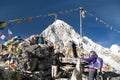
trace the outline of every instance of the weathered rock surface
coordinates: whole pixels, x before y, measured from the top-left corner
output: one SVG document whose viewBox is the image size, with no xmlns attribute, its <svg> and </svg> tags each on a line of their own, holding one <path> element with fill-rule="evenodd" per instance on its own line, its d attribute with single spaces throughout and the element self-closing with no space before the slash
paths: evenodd
<svg viewBox="0 0 120 80">
<path fill-rule="evenodd" d="M 50 56 L 53 50 L 51 50 L 50 46 L 49 46 L 45 44 L 32 44 L 32 46 L 28 40 L 24 40 L 26 41 L 15 41 L 12 45 L 18 48 L 18 51 L 14 53 L 11 60 L 13 60 L 16 67 L 18 71 L 19 72 L 15 72 L 10 68 L 9 67 L 9 66 L 5 64 L 5 60 L 2 58 L 7 58 L 8 55 L 7 55 L 7 51 L 1 51 L 0 56 L 1 54 L 1 59 L 0 63 L 4 66 L 1 66 L 0 71 L 0 80 L 51 80 L 51 56 Z M 5 56 L 6 54 L 6 57 L 3 56 Z M 7 68 L 9 69 L 4 69 Z M 19 79 L 16 79 L 17 78 Z"/>
<path fill-rule="evenodd" d="M 5 63 L 7 56 L 8 56 L 7 51 L 8 46 L 5 45 L 2 51 L 0 47 L 0 55 L 0 80 L 52 80 L 51 75 L 51 55 L 53 52 L 53 46 L 52 46 L 45 44 L 37 44 L 33 42 L 29 41 L 29 39 L 27 39 L 25 40 L 16 41 L 12 43 L 13 47 L 17 48 L 18 50 L 16 51 L 15 49 L 13 50 L 14 54 L 13 53 L 12 60 L 13 60 L 16 67 L 18 71 L 16 72 L 15 72 L 7 65 Z M 61 66 L 60 71 L 58 72 L 57 79 L 55 80 L 79 80 L 80 78 L 80 72 L 79 68 L 80 62 L 78 62 L 76 66 L 68 66 L 70 67 L 63 65 L 65 66 Z M 118 75 L 114 73 L 109 72 L 105 72 L 104 75 L 105 79 L 103 80 L 107 80 L 108 77 L 111 80 L 120 80 L 120 75 Z M 86 75 L 82 75 L 83 78 L 81 79 L 86 80 L 87 76 Z M 71 60 L 73 61 L 69 61 L 70 63 L 75 61 L 76 63 L 76 60 Z M 64 68 L 65 67 L 67 68 Z"/>
</svg>

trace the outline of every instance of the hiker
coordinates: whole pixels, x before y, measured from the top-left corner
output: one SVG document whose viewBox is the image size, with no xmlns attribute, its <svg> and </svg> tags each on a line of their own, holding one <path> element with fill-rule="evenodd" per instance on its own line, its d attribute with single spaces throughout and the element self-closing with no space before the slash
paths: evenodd
<svg viewBox="0 0 120 80">
<path fill-rule="evenodd" d="M 66 57 L 67 59 L 70 54 L 70 57 L 74 58 L 77 57 L 76 44 L 72 41 L 70 40 L 67 44 L 66 55 Z"/>
<path fill-rule="evenodd" d="M 44 39 L 42 35 L 38 38 L 38 43 L 44 44 Z"/>
<path fill-rule="evenodd" d="M 83 55 L 81 59 L 87 61 L 89 64 L 89 80 L 95 80 L 93 79 L 100 80 L 98 72 L 99 70 L 98 71 L 99 65 L 101 69 L 102 67 L 102 66 L 98 64 L 100 63 L 96 60 L 98 60 L 98 56 L 95 51 L 90 51 L 90 53 L 89 58 L 84 58 L 84 57 Z"/>
<path fill-rule="evenodd" d="M 60 51 L 61 47 L 59 43 L 55 42 L 54 45 L 54 50 L 61 52 Z"/>
<path fill-rule="evenodd" d="M 52 56 L 52 72 L 51 70 L 52 73 L 51 74 L 53 79 L 56 78 L 59 68 L 60 64 L 59 57 L 59 53 L 60 55 L 59 51 L 55 50 L 53 55 Z"/>
</svg>

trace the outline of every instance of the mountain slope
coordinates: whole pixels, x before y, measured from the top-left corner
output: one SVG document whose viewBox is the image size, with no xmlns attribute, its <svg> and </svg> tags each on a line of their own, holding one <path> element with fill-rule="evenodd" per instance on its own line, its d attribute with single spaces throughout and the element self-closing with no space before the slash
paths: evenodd
<svg viewBox="0 0 120 80">
<path fill-rule="evenodd" d="M 65 43 L 72 39 L 73 40 L 74 38 L 74 41 L 78 41 L 79 37 L 80 38 L 79 34 L 77 34 L 73 28 L 71 26 L 64 22 L 60 20 L 58 20 L 51 25 L 45 30 L 41 33 L 45 36 L 47 36 L 48 40 L 52 41 L 54 43 L 59 41 L 59 43 L 62 39 L 62 43 L 65 44 L 67 44 Z"/>
<path fill-rule="evenodd" d="M 113 67 L 118 70 L 120 67 L 120 57 L 119 57 L 115 55 L 111 54 L 111 50 L 107 48 L 105 48 L 100 45 L 95 43 L 90 39 L 88 37 L 84 36 L 82 40 L 81 39 L 80 35 L 74 31 L 76 30 L 73 29 L 73 27 L 61 20 L 56 20 L 53 24 L 49 25 L 47 29 L 45 29 L 42 33 L 42 35 L 52 42 L 55 43 L 57 42 L 62 45 L 65 46 L 66 44 L 69 40 L 73 40 L 75 43 L 79 45 L 81 42 L 82 41 L 83 46 L 86 51 L 88 52 L 92 50 L 95 50 L 98 54 L 98 55 L 104 59 L 104 63 L 108 63 L 109 64 Z M 117 59 L 115 58 L 116 56 L 117 58 Z"/>
</svg>

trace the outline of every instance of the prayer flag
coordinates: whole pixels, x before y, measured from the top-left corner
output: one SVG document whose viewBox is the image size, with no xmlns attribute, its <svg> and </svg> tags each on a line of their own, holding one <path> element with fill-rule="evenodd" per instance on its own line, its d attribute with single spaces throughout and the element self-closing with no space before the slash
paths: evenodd
<svg viewBox="0 0 120 80">
<path fill-rule="evenodd" d="M 8 40 L 11 39 L 11 35 L 13 34 L 11 30 L 8 29 Z"/>
<path fill-rule="evenodd" d="M 11 35 L 13 34 L 11 30 L 8 29 L 8 34 L 12 34 Z"/>
<path fill-rule="evenodd" d="M 7 24 L 7 23 L 3 21 L 4 22 L 0 22 L 0 29 L 4 29 L 4 28 Z"/>
<path fill-rule="evenodd" d="M 0 38 L 3 40 L 5 40 L 6 36 L 1 33 L 0 34 Z"/>
<path fill-rule="evenodd" d="M 83 8 L 80 9 L 80 10 L 82 18 L 85 18 L 85 12 Z"/>
</svg>

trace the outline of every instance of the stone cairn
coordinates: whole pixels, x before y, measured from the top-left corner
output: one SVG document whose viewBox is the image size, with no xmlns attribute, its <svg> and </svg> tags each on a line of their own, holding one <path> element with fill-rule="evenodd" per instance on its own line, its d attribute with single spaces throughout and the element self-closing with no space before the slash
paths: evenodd
<svg viewBox="0 0 120 80">
<path fill-rule="evenodd" d="M 53 47 L 50 42 L 46 44 L 39 44 L 35 43 L 34 44 L 35 40 L 31 40 L 31 38 L 24 40 L 19 39 L 21 40 L 17 40 L 13 42 L 12 41 L 12 46 L 17 49 L 17 51 L 14 49 L 12 57 L 11 61 L 12 59 L 14 62 L 14 64 L 17 70 L 17 72 L 13 71 L 6 63 L 6 59 L 8 56 L 7 51 L 8 53 L 7 49 L 8 50 L 6 45 L 1 45 L 1 49 L 0 58 L 1 59 L 0 64 L 1 64 L 0 71 L 0 80 L 51 80 L 51 55 L 53 52 Z M 33 35 L 32 37 L 34 37 Z"/>
<path fill-rule="evenodd" d="M 2 45 L 0 45 L 0 80 L 52 80 L 51 75 L 51 65 L 52 61 L 51 56 L 54 50 L 52 49 L 54 48 L 53 43 L 47 40 L 46 39 L 44 44 L 38 43 L 36 38 L 34 38 L 38 36 L 34 35 L 29 38 L 25 40 L 21 39 L 14 40 L 14 39 L 11 40 Z M 58 72 L 58 78 L 55 80 L 80 80 L 79 75 L 80 75 L 79 66 L 78 66 L 80 62 L 78 62 L 78 65 L 74 65 L 74 66 L 64 64 L 64 66 L 61 66 L 61 71 Z M 120 76 L 112 73 L 106 72 L 108 73 L 103 73 L 108 77 L 104 80 L 120 80 L 120 77 L 117 76 Z M 12 69 L 10 65 L 8 65 L 7 60 L 9 53 L 10 53 L 9 50 L 11 47 L 12 44 L 12 56 L 10 63 L 14 63 L 13 68 L 15 65 L 15 69 Z M 85 78 L 82 78 L 82 80 L 87 80 L 87 76 L 85 74 Z M 67 60 L 69 62 L 67 63 L 74 61 L 74 59 L 69 60 L 71 61 Z"/>
</svg>

